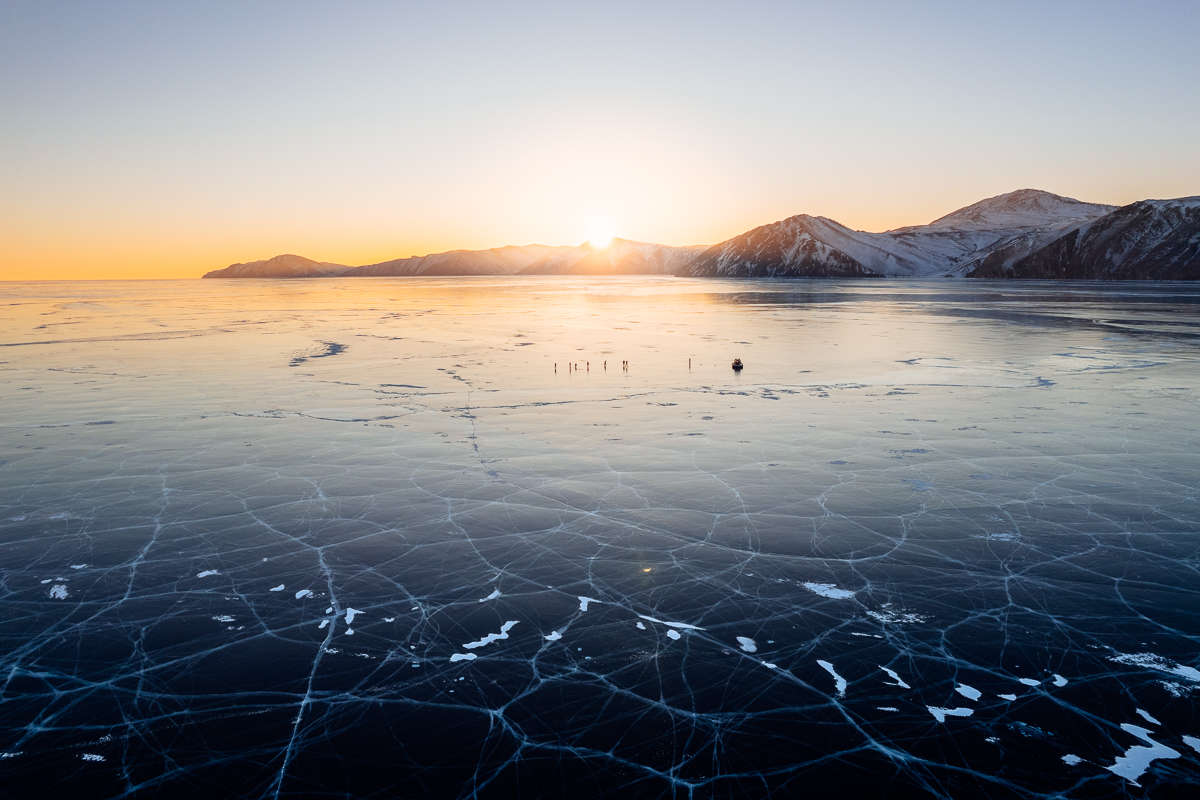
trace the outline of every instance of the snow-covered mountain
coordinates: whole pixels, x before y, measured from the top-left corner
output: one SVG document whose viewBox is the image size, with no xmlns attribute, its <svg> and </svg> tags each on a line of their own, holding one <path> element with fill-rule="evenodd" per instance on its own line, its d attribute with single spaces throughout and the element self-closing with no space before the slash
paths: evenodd
<svg viewBox="0 0 1200 800">
<path fill-rule="evenodd" d="M 676 247 L 614 238 L 607 247 L 597 247 L 589 242 L 574 248 L 549 255 L 522 270 L 520 274 L 535 275 L 562 274 L 583 275 L 675 274 L 686 266 L 699 253 L 707 249 L 706 245 Z"/>
<path fill-rule="evenodd" d="M 572 249 L 568 246 L 533 245 L 509 246 L 477 251 L 461 250 L 398 259 L 354 268 L 345 273 L 347 277 L 370 276 L 412 276 L 416 275 L 439 276 L 506 275 L 518 273 L 537 262 Z"/>
<path fill-rule="evenodd" d="M 914 277 L 963 275 L 978 266 L 988 255 L 1007 247 L 1005 259 L 1015 260 L 1043 247 L 1068 230 L 1112 212 L 1114 206 L 1086 203 L 1045 192 L 1025 189 L 980 201 L 922 226 L 911 226 L 881 233 L 855 231 L 825 217 L 801 215 L 755 229 L 703 251 L 678 274 L 696 276 L 884 276 Z"/>
<path fill-rule="evenodd" d="M 250 262 L 233 264 L 228 267 L 206 273 L 202 278 L 291 278 L 328 277 L 343 274 L 352 267 L 325 262 L 318 262 L 295 254 L 282 254 L 269 259 Z"/>
<path fill-rule="evenodd" d="M 1143 200 L 1120 208 L 1098 219 L 1073 228 L 1042 247 L 1017 259 L 1001 261 L 989 256 L 968 277 L 1125 280 L 1200 280 L 1200 196 L 1168 200 Z"/>
<path fill-rule="evenodd" d="M 608 247 L 526 245 L 474 251 L 460 250 L 399 259 L 358 267 L 315 261 L 291 254 L 208 272 L 204 278 L 515 275 L 615 275 L 656 274 L 734 277 L 899 277 L 1066 278 L 1200 280 L 1200 197 L 1142 201 L 1123 207 L 1087 203 L 1037 190 L 1024 189 L 977 202 L 929 223 L 878 233 L 855 231 L 828 218 L 803 214 L 754 229 L 716 245 L 679 247 L 614 239 Z"/>
</svg>

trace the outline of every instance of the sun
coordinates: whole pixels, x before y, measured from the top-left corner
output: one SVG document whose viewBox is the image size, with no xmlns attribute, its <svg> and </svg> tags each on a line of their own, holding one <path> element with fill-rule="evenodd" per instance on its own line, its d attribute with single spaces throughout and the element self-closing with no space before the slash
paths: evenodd
<svg viewBox="0 0 1200 800">
<path fill-rule="evenodd" d="M 597 218 L 589 221 L 588 228 L 588 242 L 594 247 L 600 249 L 607 248 L 611 243 L 614 237 L 612 224 L 610 220 Z"/>
</svg>

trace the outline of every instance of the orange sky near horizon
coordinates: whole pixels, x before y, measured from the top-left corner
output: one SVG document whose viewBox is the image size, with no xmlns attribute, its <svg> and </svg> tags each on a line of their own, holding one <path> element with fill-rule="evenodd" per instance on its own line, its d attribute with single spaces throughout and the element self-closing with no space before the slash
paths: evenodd
<svg viewBox="0 0 1200 800">
<path fill-rule="evenodd" d="M 1200 54 L 1187 33 L 1200 27 L 1200 5 L 1182 0 L 1151 0 L 1135 9 L 1114 0 L 1020 0 L 1000 5 L 852 0 L 839 5 L 764 0 L 739 9 L 720 3 L 494 4 L 467 2 L 450 7 L 377 3 L 341 7 L 305 0 L 166 6 L 146 0 L 58 8 L 57 3 L 16 0 L 0 11 L 0 280 L 195 278 L 208 271 L 289 252 L 350 266 L 448 250 L 523 244 L 574 245 L 588 239 L 590 219 L 606 217 L 619 238 L 674 245 L 711 244 L 798 213 L 826 216 L 855 229 L 876 231 L 924 223 L 989 196 L 1029 187 L 1102 204 L 1200 193 Z M 1136 109 L 1113 107 L 1120 97 L 1137 97 Z"/>
</svg>

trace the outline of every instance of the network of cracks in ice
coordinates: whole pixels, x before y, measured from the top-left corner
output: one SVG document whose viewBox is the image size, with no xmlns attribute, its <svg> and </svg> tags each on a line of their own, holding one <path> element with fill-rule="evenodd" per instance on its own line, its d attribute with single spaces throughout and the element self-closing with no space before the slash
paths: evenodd
<svg viewBox="0 0 1200 800">
<path fill-rule="evenodd" d="M 0 776 L 8 796 L 651 797 L 1192 797 L 1200 780 L 1200 436 L 1199 292 L 1175 287 L 969 289 L 961 283 L 891 283 L 463 281 L 104 285 L 15 286 L 0 353 L 0 593 Z"/>
</svg>

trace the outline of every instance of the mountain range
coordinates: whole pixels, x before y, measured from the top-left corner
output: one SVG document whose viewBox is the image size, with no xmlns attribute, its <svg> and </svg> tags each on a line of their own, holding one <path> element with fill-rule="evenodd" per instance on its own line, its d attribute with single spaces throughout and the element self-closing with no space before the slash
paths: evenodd
<svg viewBox="0 0 1200 800">
<path fill-rule="evenodd" d="M 316 261 L 290 254 L 209 272 L 205 278 L 511 275 L 614 275 L 651 274 L 705 277 L 950 277 L 1019 279 L 1200 280 L 1200 197 L 1140 201 L 1122 207 L 1084 202 L 1038 190 L 1024 189 L 980 201 L 928 223 L 879 233 L 856 231 L 825 217 L 802 214 L 751 230 L 715 245 L 672 246 L 615 239 L 605 248 L 586 243 L 577 247 L 536 245 L 512 246 L 475 251 L 457 250 L 354 267 Z"/>
</svg>

